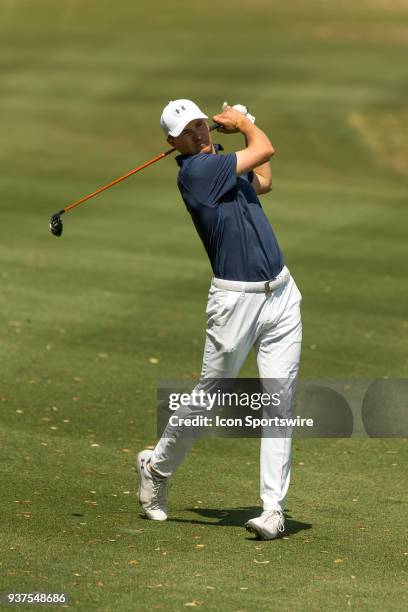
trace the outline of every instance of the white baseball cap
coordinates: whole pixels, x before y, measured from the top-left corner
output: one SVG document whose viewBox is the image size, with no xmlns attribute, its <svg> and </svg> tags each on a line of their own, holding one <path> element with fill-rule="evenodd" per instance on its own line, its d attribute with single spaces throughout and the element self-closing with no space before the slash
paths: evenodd
<svg viewBox="0 0 408 612">
<path fill-rule="evenodd" d="M 187 99 L 179 99 L 174 101 L 170 101 L 163 110 L 160 121 L 160 124 L 166 136 L 169 135 L 175 137 L 179 136 L 187 124 L 191 121 L 197 119 L 208 119 L 208 118 L 195 103 Z"/>
</svg>

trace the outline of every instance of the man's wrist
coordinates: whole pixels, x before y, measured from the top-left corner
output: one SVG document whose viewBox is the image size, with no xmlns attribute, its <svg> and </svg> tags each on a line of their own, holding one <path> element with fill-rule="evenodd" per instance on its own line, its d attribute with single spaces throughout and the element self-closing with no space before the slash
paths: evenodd
<svg viewBox="0 0 408 612">
<path fill-rule="evenodd" d="M 243 117 L 238 120 L 236 124 L 236 128 L 243 134 L 245 135 L 249 132 L 255 127 L 253 123 L 244 115 L 243 116 Z"/>
</svg>

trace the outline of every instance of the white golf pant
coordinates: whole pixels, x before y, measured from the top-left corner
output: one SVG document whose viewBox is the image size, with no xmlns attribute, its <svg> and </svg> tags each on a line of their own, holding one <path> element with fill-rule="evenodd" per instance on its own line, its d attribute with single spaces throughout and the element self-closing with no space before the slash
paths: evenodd
<svg viewBox="0 0 408 612">
<path fill-rule="evenodd" d="M 271 293 L 263 291 L 251 292 L 255 285 L 259 287 L 260 283 L 238 283 L 234 281 L 221 281 L 222 289 L 216 287 L 217 279 L 213 279 L 209 292 L 206 314 L 207 318 L 206 339 L 200 380 L 220 378 L 236 378 L 251 348 L 255 348 L 260 379 L 287 379 L 289 386 L 289 397 L 293 400 L 300 359 L 302 330 L 300 311 L 301 295 L 288 270 L 284 268 L 279 278 L 284 278 L 285 283 Z M 283 510 L 290 479 L 291 439 L 282 437 L 262 437 L 260 456 L 260 494 L 264 510 L 277 509 Z M 182 434 L 182 428 L 168 424 L 152 455 L 152 467 L 164 476 L 170 477 L 177 468 L 194 441 L 194 437 L 187 437 Z M 197 412 L 197 405 L 184 408 L 187 417 Z"/>
</svg>

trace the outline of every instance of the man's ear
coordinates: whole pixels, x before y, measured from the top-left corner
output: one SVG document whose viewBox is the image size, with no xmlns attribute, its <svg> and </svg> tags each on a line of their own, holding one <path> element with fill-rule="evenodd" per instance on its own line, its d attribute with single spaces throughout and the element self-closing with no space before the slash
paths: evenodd
<svg viewBox="0 0 408 612">
<path fill-rule="evenodd" d="M 175 140 L 174 137 L 169 135 L 167 138 L 167 142 L 173 147 L 174 147 Z"/>
</svg>

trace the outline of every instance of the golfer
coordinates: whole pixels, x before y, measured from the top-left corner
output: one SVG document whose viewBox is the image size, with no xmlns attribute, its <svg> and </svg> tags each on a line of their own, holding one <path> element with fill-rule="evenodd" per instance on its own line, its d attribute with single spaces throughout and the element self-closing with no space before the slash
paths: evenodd
<svg viewBox="0 0 408 612">
<path fill-rule="evenodd" d="M 272 184 L 270 162 L 274 149 L 268 137 L 255 123 L 244 107 L 224 106 L 223 112 L 212 117 L 224 134 L 240 132 L 245 138 L 245 148 L 236 152 L 220 154 L 218 145 L 213 144 L 206 116 L 191 100 L 182 99 L 169 102 L 164 109 L 160 121 L 168 142 L 181 153 L 175 158 L 179 167 L 178 188 L 208 255 L 214 276 L 210 287 L 206 314 L 207 320 L 206 337 L 200 381 L 207 379 L 236 378 L 251 348 L 255 348 L 260 379 L 285 379 L 288 383 L 289 398 L 293 398 L 301 351 L 301 295 L 287 267 L 273 230 L 257 197 L 269 192 Z M 161 521 L 167 519 L 167 484 L 193 443 L 193 438 L 184 436 L 180 428 L 169 423 L 154 450 L 144 450 L 138 454 L 139 500 L 146 518 Z M 291 437 L 262 437 L 260 455 L 260 495 L 263 505 L 263 512 L 246 523 L 245 527 L 262 539 L 274 539 L 284 531 L 284 506 L 290 478 Z M 193 414 L 196 408 L 192 405 L 184 410 Z"/>
</svg>

